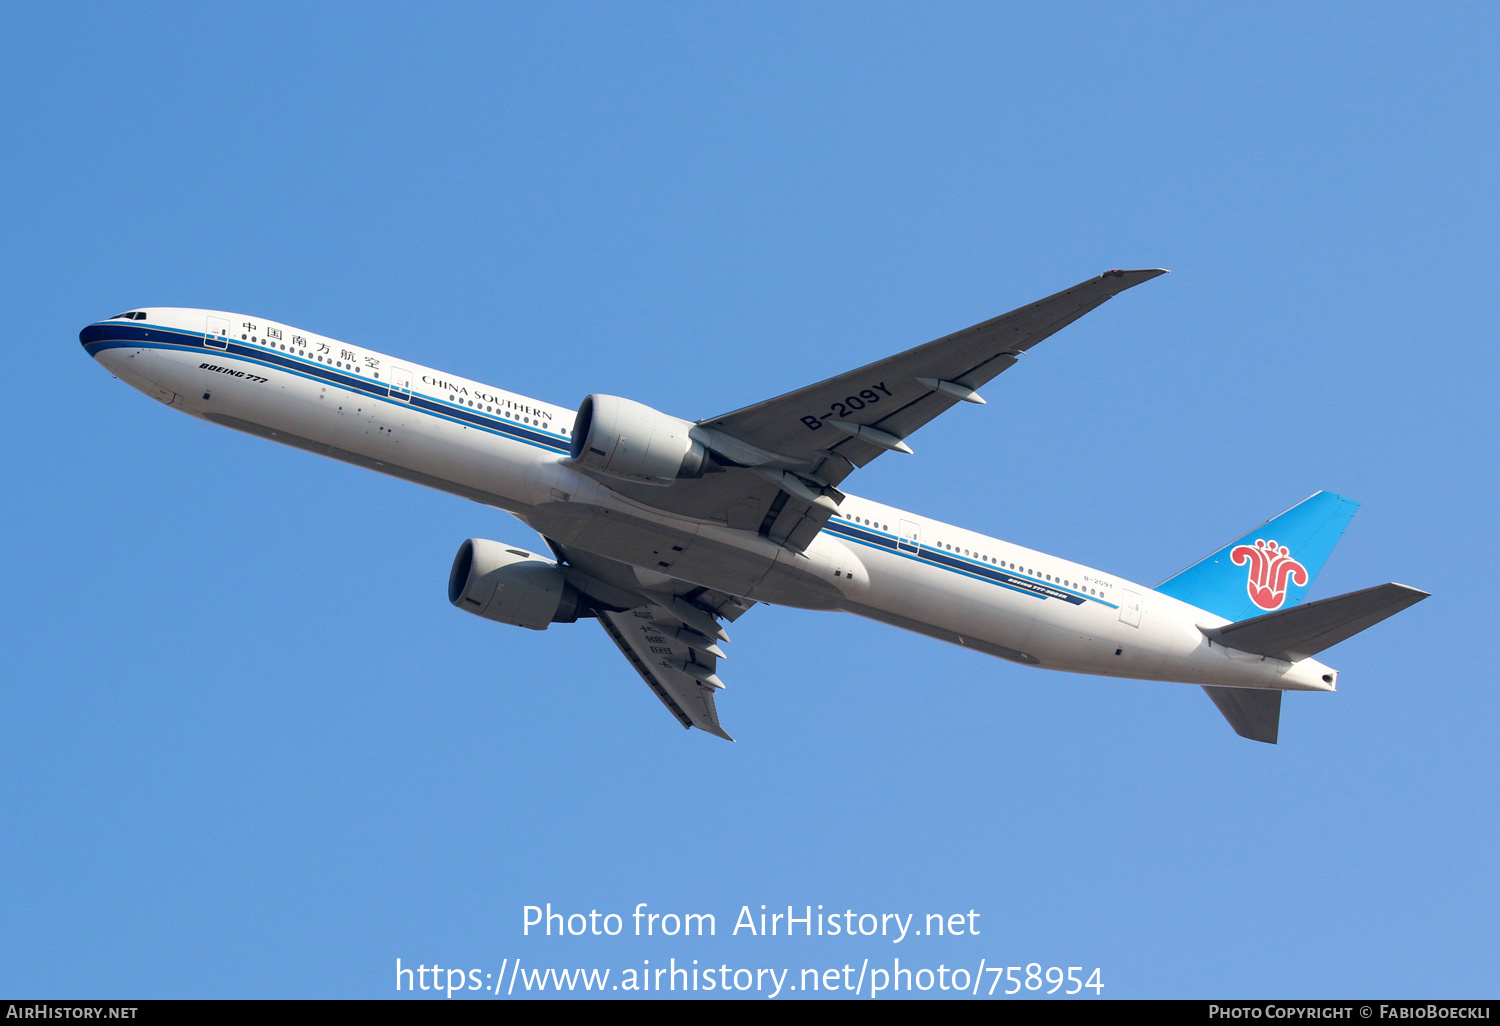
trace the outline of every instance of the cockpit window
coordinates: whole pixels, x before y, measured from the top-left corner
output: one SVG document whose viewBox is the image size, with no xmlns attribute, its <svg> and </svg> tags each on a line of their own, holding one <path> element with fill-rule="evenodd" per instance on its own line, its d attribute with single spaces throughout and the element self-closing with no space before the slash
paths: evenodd
<svg viewBox="0 0 1500 1026">
<path fill-rule="evenodd" d="M 132 311 L 114 315 L 111 319 L 129 319 L 142 320 L 146 319 L 146 313 L 143 311 Z"/>
</svg>

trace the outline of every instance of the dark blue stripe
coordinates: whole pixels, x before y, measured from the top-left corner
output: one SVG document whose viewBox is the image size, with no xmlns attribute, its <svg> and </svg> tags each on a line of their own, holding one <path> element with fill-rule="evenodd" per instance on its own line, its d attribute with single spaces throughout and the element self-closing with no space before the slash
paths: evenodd
<svg viewBox="0 0 1500 1026">
<path fill-rule="evenodd" d="M 413 408 L 561 454 L 571 451 L 567 441 L 537 430 L 445 401 L 432 399 L 411 391 L 409 400 L 390 398 L 387 384 L 263 347 L 227 340 L 226 348 L 206 345 L 204 334 L 141 324 L 109 323 L 89 325 L 80 332 L 80 340 L 91 356 L 111 348 L 157 348 L 187 350 L 269 366 L 314 380 L 322 381 L 400 406 Z"/>
<path fill-rule="evenodd" d="M 914 553 L 899 547 L 897 539 L 887 534 L 851 524 L 830 520 L 827 527 L 830 532 L 867 546 L 880 549 L 1005 587 L 1020 593 L 1043 599 L 1054 598 L 1077 605 L 1091 600 L 1111 608 L 1118 608 L 1113 604 L 1096 597 L 1079 595 L 1060 588 L 949 553 L 945 550 L 924 546 Z"/>
</svg>

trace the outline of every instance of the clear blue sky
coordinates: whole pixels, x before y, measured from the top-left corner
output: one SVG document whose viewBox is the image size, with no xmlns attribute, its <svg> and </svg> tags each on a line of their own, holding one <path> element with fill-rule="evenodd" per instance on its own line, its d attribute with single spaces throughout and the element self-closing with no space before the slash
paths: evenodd
<svg viewBox="0 0 1500 1026">
<path fill-rule="evenodd" d="M 881 961 L 1101 966 L 1106 996 L 1494 996 L 1497 986 L 1495 575 L 1497 31 L 1492 4 L 547 5 L 16 5 L 1 15 L 0 281 L 7 324 L 0 780 L 0 994 L 36 996 L 383 996 L 396 964 L 638 967 L 642 960 L 801 968 Z M 851 617 L 758 607 L 736 625 L 721 712 L 738 744 L 678 729 L 593 623 L 531 633 L 463 616 L 444 601 L 448 561 L 466 536 L 539 542 L 506 514 L 182 417 L 113 380 L 77 346 L 82 324 L 140 304 L 214 307 L 267 316 L 570 406 L 592 390 L 627 395 L 689 419 L 718 414 L 936 337 L 1117 266 L 1172 268 L 1052 339 L 988 390 L 989 406 L 959 409 L 848 482 L 855 492 L 1152 583 L 1323 487 L 1364 503 L 1312 592 L 1316 598 L 1395 579 L 1434 597 L 1330 653 L 1342 693 L 1287 697 L 1279 747 L 1237 739 L 1197 688 L 1035 672 Z M 979 911 L 981 936 L 888 942 L 725 937 L 742 904 L 881 913 Z M 715 912 L 714 940 L 522 938 L 521 907 L 548 902 L 563 910 Z"/>
</svg>

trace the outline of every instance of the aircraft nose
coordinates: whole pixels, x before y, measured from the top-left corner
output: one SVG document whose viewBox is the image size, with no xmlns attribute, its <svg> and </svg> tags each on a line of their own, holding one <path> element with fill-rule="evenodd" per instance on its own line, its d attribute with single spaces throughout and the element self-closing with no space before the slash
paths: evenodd
<svg viewBox="0 0 1500 1026">
<path fill-rule="evenodd" d="M 97 343 L 142 337 L 141 333 L 131 331 L 137 321 L 144 321 L 147 316 L 146 311 L 129 311 L 88 325 L 79 332 L 79 341 L 90 353 L 98 351 L 88 349 Z"/>
<path fill-rule="evenodd" d="M 85 326 L 79 333 L 79 342 L 86 350 L 91 344 L 105 340 L 109 336 L 108 326 L 104 323 L 96 323 Z"/>
</svg>

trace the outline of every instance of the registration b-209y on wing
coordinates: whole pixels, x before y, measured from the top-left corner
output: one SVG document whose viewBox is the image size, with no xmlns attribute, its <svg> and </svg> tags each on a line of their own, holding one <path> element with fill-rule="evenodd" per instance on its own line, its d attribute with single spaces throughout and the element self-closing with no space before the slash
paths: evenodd
<svg viewBox="0 0 1500 1026">
<path fill-rule="evenodd" d="M 1335 691 L 1338 673 L 1315 656 L 1427 595 L 1394 582 L 1311 602 L 1302 601 L 1357 505 L 1342 496 L 1320 491 L 1154 587 L 851 494 L 842 486 L 855 471 L 888 452 L 911 453 L 907 440 L 922 426 L 959 403 L 984 404 L 978 390 L 1015 366 L 1027 350 L 1118 294 L 1165 271 L 1109 271 L 1027 306 L 841 375 L 737 411 L 690 421 L 611 394 L 589 394 L 575 411 L 255 316 L 200 309 L 145 307 L 90 324 L 79 335 L 87 352 L 125 383 L 183 413 L 482 502 L 515 515 L 544 539 L 546 552 L 477 537 L 462 542 L 450 571 L 449 599 L 457 608 L 495 622 L 534 629 L 593 618 L 679 723 L 728 739 L 717 710 L 728 624 L 759 602 L 853 613 L 1031 667 L 1201 685 L 1238 734 L 1276 742 L 1284 691 Z"/>
</svg>

